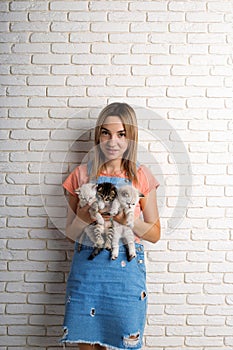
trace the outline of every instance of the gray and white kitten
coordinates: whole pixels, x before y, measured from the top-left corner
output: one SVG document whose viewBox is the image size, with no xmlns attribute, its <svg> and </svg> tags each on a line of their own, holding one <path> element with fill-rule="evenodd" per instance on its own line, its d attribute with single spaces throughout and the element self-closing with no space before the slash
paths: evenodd
<svg viewBox="0 0 233 350">
<path fill-rule="evenodd" d="M 128 251 L 128 260 L 130 261 L 136 256 L 135 243 L 135 238 L 132 229 L 134 225 L 134 210 L 136 206 L 139 201 L 144 195 L 140 193 L 137 189 L 130 185 L 126 185 L 118 188 L 118 195 L 116 200 L 115 207 L 119 206 L 118 207 L 118 212 L 122 211 L 125 213 L 127 222 L 126 225 L 119 224 L 115 220 L 113 226 L 112 243 L 112 260 L 114 260 L 118 257 L 119 251 L 119 242 L 121 238 L 125 245 L 126 244 Z M 111 214 L 116 216 L 116 213 L 112 211 Z"/>
</svg>

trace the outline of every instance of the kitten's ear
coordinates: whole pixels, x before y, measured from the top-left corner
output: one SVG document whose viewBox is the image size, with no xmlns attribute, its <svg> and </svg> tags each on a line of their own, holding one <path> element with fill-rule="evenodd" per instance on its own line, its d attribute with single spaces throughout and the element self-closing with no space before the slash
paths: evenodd
<svg viewBox="0 0 233 350">
<path fill-rule="evenodd" d="M 92 189 L 96 189 L 97 188 L 97 184 L 93 184 L 92 187 Z"/>
</svg>

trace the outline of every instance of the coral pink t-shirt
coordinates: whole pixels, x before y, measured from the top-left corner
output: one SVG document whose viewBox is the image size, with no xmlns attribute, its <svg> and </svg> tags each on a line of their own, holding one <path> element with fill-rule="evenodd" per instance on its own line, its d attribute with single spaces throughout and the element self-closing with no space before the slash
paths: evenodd
<svg viewBox="0 0 233 350">
<path fill-rule="evenodd" d="M 75 189 L 76 189 L 82 186 L 82 184 L 87 183 L 89 180 L 88 172 L 87 168 L 87 164 L 83 164 L 76 167 L 70 174 L 66 179 L 63 184 L 63 186 L 70 194 L 74 196 L 79 196 L 75 193 Z M 160 184 L 148 168 L 144 165 L 140 165 L 137 170 L 138 184 L 133 183 L 133 186 L 136 188 L 145 196 L 152 190 L 158 188 Z M 139 218 L 141 211 L 139 202 L 135 209 L 135 218 Z M 116 176 L 122 178 L 127 178 L 125 171 Z M 99 176 L 112 176 L 103 172 Z M 114 177 L 117 175 L 113 175 Z"/>
</svg>

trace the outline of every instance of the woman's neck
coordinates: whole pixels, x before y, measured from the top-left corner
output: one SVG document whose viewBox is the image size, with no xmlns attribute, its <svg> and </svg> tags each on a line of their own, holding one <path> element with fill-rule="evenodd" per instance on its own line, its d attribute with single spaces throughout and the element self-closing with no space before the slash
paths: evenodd
<svg viewBox="0 0 233 350">
<path fill-rule="evenodd" d="M 115 160 L 113 161 L 109 161 L 105 163 L 103 167 L 103 171 L 108 174 L 114 174 L 119 173 L 123 171 L 121 164 L 121 160 Z"/>
</svg>

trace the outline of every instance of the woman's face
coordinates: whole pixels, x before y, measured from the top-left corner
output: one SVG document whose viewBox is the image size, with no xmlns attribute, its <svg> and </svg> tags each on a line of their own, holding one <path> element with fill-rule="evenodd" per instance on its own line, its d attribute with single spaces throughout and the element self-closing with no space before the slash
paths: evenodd
<svg viewBox="0 0 233 350">
<path fill-rule="evenodd" d="M 126 132 L 121 120 L 118 116 L 110 116 L 105 119 L 104 123 L 101 127 L 100 134 L 100 148 L 104 155 L 106 160 L 122 159 L 124 153 L 127 149 L 128 145 L 128 141 L 126 137 Z"/>
</svg>

